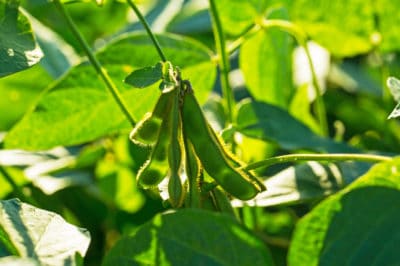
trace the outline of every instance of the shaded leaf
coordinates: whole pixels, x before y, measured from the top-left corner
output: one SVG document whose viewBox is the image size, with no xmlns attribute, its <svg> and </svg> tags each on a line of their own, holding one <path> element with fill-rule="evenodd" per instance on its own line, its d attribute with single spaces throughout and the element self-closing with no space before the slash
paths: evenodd
<svg viewBox="0 0 400 266">
<path fill-rule="evenodd" d="M 0 77 L 12 74 L 19 71 L 24 70 L 34 65 L 39 62 L 43 55 L 34 38 L 29 21 L 18 9 L 19 1 L 15 0 L 1 0 L 0 3 Z"/>
<path fill-rule="evenodd" d="M 8 134 L 5 141 L 5 146 L 11 148 L 16 147 L 26 149 L 47 149 L 59 145 L 69 146 L 83 143 L 107 135 L 122 132 L 129 132 L 131 127 L 126 118 L 91 66 L 84 63 L 74 68 L 46 94 L 43 96 L 33 112 L 24 117 Z M 158 55 L 147 35 L 142 33 L 121 36 L 98 53 L 98 58 L 104 65 L 120 91 L 134 119 L 138 120 L 151 109 L 160 93 L 156 85 L 146 90 L 133 90 L 121 80 L 135 68 L 151 65 L 158 61 Z M 174 60 L 173 64 L 181 67 L 183 78 L 189 79 L 196 91 L 196 96 L 204 102 L 212 88 L 214 83 L 216 68 L 210 59 L 212 55 L 207 48 L 197 42 L 184 37 L 173 35 L 158 35 L 158 39 L 167 57 Z"/>
<path fill-rule="evenodd" d="M 52 77 L 57 78 L 61 77 L 64 73 L 74 65 L 79 63 L 80 59 L 79 55 L 75 52 L 71 45 L 66 42 L 63 38 L 51 29 L 42 24 L 42 23 L 33 17 L 27 14 L 32 25 L 33 30 L 44 56 L 40 62 L 40 63 Z"/>
<path fill-rule="evenodd" d="M 289 265 L 344 265 L 348 264 L 355 265 L 396 265 L 400 258 L 398 251 L 398 244 L 400 240 L 400 233 L 390 228 L 396 228 L 400 222 L 400 215 L 398 208 L 400 201 L 400 159 L 378 164 L 367 173 L 341 192 L 328 198 L 315 207 L 312 211 L 302 218 L 297 225 L 288 257 Z"/>
<path fill-rule="evenodd" d="M 321 152 L 357 152 L 357 150 L 343 143 L 333 141 L 333 140 L 321 137 L 315 134 L 306 126 L 294 118 L 284 110 L 278 107 L 261 102 L 251 101 L 243 101 L 239 107 L 237 118 L 237 128 L 239 132 L 250 137 L 276 142 L 283 148 L 289 150 L 304 149 L 308 149 Z"/>
<path fill-rule="evenodd" d="M 144 88 L 149 86 L 155 83 L 161 79 L 162 75 L 162 67 L 161 63 L 157 63 L 155 66 L 147 67 L 139 69 L 136 70 L 131 73 L 125 78 L 124 82 L 137 88 Z"/>
<path fill-rule="evenodd" d="M 264 243 L 230 216 L 223 214 L 210 212 L 202 210 L 188 209 L 156 216 L 152 221 L 143 225 L 134 235 L 123 237 L 110 251 L 104 261 L 103 266 L 114 265 L 224 265 L 228 266 L 243 265 L 272 265 L 271 256 Z"/>
<path fill-rule="evenodd" d="M 85 254 L 89 244 L 90 238 L 88 231 L 74 226 L 65 222 L 60 216 L 54 213 L 39 209 L 15 199 L 0 202 L 0 225 L 9 237 L 12 243 L 17 250 L 20 257 L 30 257 L 37 260 L 43 265 L 73 265 L 75 261 L 75 253 L 79 253 L 83 256 Z"/>
</svg>

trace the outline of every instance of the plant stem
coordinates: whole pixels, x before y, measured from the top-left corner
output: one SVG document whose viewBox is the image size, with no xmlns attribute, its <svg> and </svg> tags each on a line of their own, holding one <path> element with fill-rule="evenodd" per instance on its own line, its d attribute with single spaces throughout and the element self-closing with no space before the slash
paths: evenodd
<svg viewBox="0 0 400 266">
<path fill-rule="evenodd" d="M 213 24 L 213 30 L 217 52 L 220 56 L 219 65 L 221 73 L 221 84 L 223 96 L 226 101 L 228 123 L 232 123 L 233 121 L 234 99 L 233 95 L 232 90 L 229 83 L 229 73 L 230 67 L 229 60 L 228 56 L 226 52 L 226 48 L 225 39 L 223 31 L 222 24 L 219 17 L 215 2 L 215 0 L 209 0 L 210 8 L 210 13 L 212 18 Z"/>
<path fill-rule="evenodd" d="M 82 35 L 64 7 L 60 0 L 54 0 L 55 5 L 62 15 L 67 23 L 72 32 L 79 42 L 87 56 L 90 62 L 95 69 L 98 74 L 100 75 L 107 87 L 111 93 L 114 99 L 132 126 L 134 126 L 135 122 L 133 117 L 130 113 L 123 99 L 116 86 L 111 79 L 108 74 L 106 70 L 102 67 L 100 63 L 95 56 L 91 49 Z"/>
<path fill-rule="evenodd" d="M 307 36 L 305 32 L 300 28 L 294 24 L 288 21 L 276 19 L 263 19 L 258 23 L 264 28 L 278 28 L 287 32 L 293 36 L 299 44 L 305 51 L 310 67 L 312 77 L 312 81 L 315 92 L 316 98 L 316 112 L 320 126 L 321 133 L 324 137 L 328 135 L 328 126 L 326 118 L 326 109 L 322 97 L 322 91 L 319 85 L 316 74 L 315 69 L 313 65 L 311 55 L 307 45 Z"/>
<path fill-rule="evenodd" d="M 310 51 L 309 52 L 308 45 L 304 43 L 303 48 L 304 49 L 310 66 L 310 70 L 312 75 L 312 80 L 315 96 L 316 94 L 316 111 L 318 118 L 319 123 L 320 121 L 321 132 L 323 136 L 328 136 L 328 125 L 326 117 L 326 110 L 325 105 L 322 98 L 322 90 L 320 86 L 317 78 Z"/>
<path fill-rule="evenodd" d="M 129 5 L 133 10 L 136 15 L 142 24 L 157 50 L 158 53 L 162 61 L 165 62 L 167 61 L 165 54 L 163 53 L 160 45 L 158 41 L 152 31 L 146 20 L 132 0 L 127 0 L 127 1 Z"/>
<path fill-rule="evenodd" d="M 0 166 L 0 174 L 4 177 L 7 182 L 12 188 L 16 196 L 22 200 L 20 201 L 26 202 L 31 204 L 35 204 L 37 202 L 32 198 L 30 197 L 25 195 L 18 185 L 15 183 L 13 179 L 4 167 Z"/>
<path fill-rule="evenodd" d="M 237 39 L 230 43 L 227 49 L 227 54 L 231 54 L 232 53 L 237 49 L 247 40 L 262 29 L 262 28 L 259 24 L 255 24 L 255 25 L 243 34 Z"/>
<path fill-rule="evenodd" d="M 248 165 L 242 168 L 248 170 L 250 170 L 262 167 L 269 167 L 269 166 L 281 163 L 303 161 L 349 161 L 347 160 L 370 162 L 376 162 L 389 161 L 393 158 L 386 156 L 367 154 L 290 154 L 288 155 L 278 156 L 270 158 L 257 162 Z"/>
</svg>

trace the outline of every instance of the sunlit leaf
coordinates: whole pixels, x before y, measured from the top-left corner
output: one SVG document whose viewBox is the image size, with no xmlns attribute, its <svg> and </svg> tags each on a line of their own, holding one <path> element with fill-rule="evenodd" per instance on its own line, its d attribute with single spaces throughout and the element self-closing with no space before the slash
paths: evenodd
<svg viewBox="0 0 400 266">
<path fill-rule="evenodd" d="M 78 253 L 83 257 L 86 253 L 90 240 L 89 232 L 85 229 L 79 228 L 65 222 L 63 218 L 57 214 L 36 208 L 32 206 L 13 199 L 14 200 L 0 201 L 0 226 L 8 237 L 12 245 L 18 253 L 9 255 L 18 255 L 22 257 L 30 257 L 35 259 L 44 265 L 66 265 L 73 264 L 75 260 L 75 254 Z M 3 242 L 3 237 L 0 241 Z"/>
<path fill-rule="evenodd" d="M 33 112 L 24 117 L 8 134 L 5 141 L 5 145 L 10 148 L 39 149 L 46 149 L 59 145 L 69 146 L 93 140 L 106 135 L 121 132 L 129 132 L 131 126 L 115 101 L 91 66 L 84 63 L 74 68 L 46 94 L 43 96 Z M 120 91 L 129 109 L 135 120 L 139 119 L 152 108 L 160 93 L 156 85 L 145 90 L 135 90 L 121 81 L 133 70 L 144 66 L 153 65 L 159 61 L 158 53 L 145 33 L 138 33 L 131 35 L 125 35 L 116 40 L 99 52 L 98 57 L 105 67 Z M 167 57 L 173 59 L 173 64 L 179 66 L 182 70 L 182 78 L 190 80 L 199 100 L 204 102 L 212 88 L 214 82 L 216 69 L 210 59 L 212 55 L 207 48 L 195 41 L 184 37 L 173 35 L 159 35 L 158 39 Z"/>
</svg>

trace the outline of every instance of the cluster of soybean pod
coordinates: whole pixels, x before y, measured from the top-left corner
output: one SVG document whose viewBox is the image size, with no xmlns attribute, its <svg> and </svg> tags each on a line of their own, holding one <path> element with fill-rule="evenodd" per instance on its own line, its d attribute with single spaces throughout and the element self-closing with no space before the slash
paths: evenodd
<svg viewBox="0 0 400 266">
<path fill-rule="evenodd" d="M 249 171 L 243 170 L 243 163 L 230 153 L 220 137 L 216 134 L 207 121 L 197 100 L 189 81 L 181 79 L 181 74 L 179 68 L 174 66 L 169 62 L 162 62 L 162 74 L 160 88 L 162 92 L 152 112 L 147 113 L 141 121 L 137 123 L 130 135 L 130 139 L 137 144 L 144 145 L 150 148 L 150 154 L 147 160 L 138 171 L 137 178 L 138 185 L 146 189 L 155 189 L 164 178 L 168 178 L 168 186 L 169 202 L 175 209 L 185 204 L 192 207 L 201 205 L 201 192 L 207 192 L 205 186 L 201 187 L 203 178 L 203 169 L 215 182 L 210 187 L 216 193 L 212 195 L 220 195 L 222 191 L 215 189 L 217 184 L 230 195 L 242 200 L 249 200 L 265 189 L 264 185 Z"/>
</svg>

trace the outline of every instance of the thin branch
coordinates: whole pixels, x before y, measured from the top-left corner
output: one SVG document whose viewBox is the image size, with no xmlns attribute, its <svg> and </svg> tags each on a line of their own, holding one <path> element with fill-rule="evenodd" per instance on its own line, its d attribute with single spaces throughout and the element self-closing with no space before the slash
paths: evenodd
<svg viewBox="0 0 400 266">
<path fill-rule="evenodd" d="M 130 7 L 131 7 L 148 34 L 157 50 L 158 53 L 162 61 L 165 62 L 167 61 L 166 57 L 161 48 L 161 46 L 153 33 L 149 25 L 144 17 L 140 11 L 137 7 L 132 0 L 127 0 L 128 3 Z"/>
<path fill-rule="evenodd" d="M 253 163 L 243 167 L 243 169 L 248 170 L 264 167 L 268 167 L 272 165 L 289 162 L 308 161 L 347 161 L 351 160 L 352 161 L 376 162 L 389 161 L 393 159 L 387 156 L 367 154 L 288 154 L 290 155 L 277 156 Z"/>
</svg>

